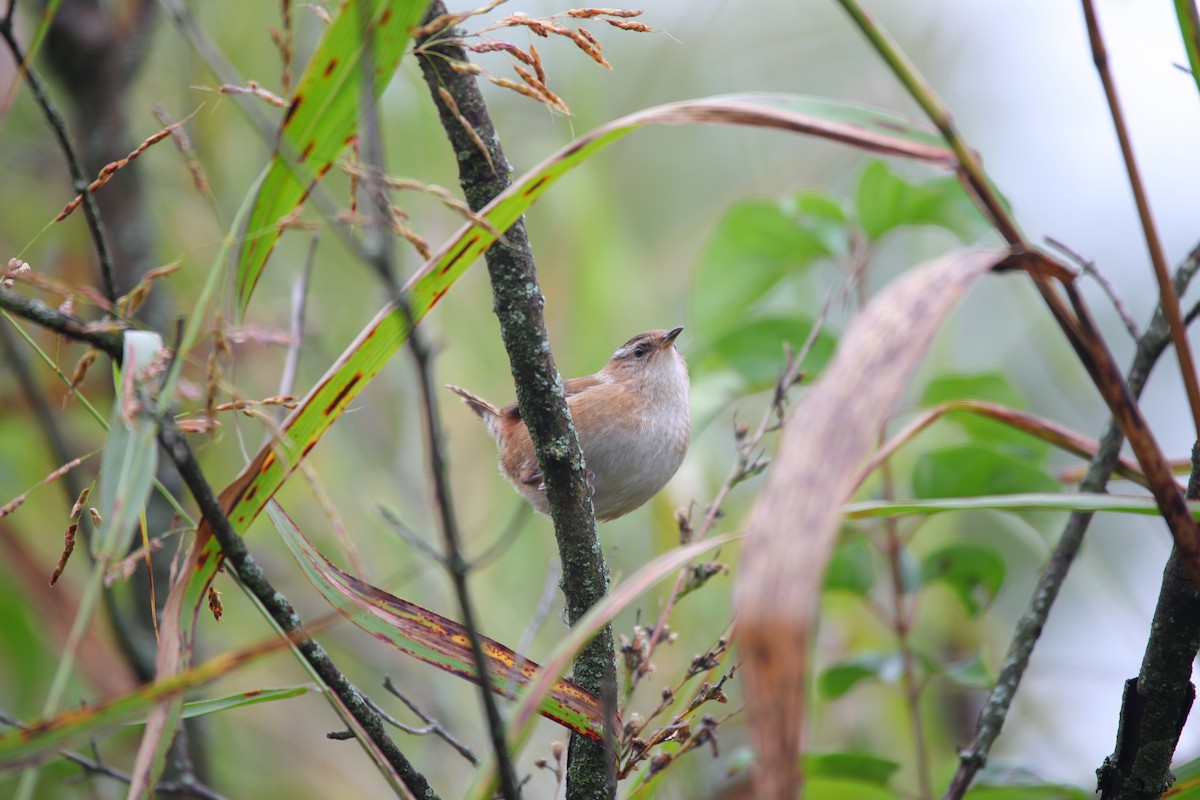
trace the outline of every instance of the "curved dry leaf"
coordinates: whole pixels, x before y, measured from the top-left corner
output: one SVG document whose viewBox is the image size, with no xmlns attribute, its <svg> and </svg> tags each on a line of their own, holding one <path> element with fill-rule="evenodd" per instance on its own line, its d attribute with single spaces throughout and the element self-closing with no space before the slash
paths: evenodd
<svg viewBox="0 0 1200 800">
<path fill-rule="evenodd" d="M 828 369 L 787 421 L 769 479 L 749 518 L 743 565 L 736 592 L 737 639 L 742 651 L 746 706 L 752 720 L 751 732 L 758 755 L 757 797 L 790 800 L 798 795 L 801 783 L 798 754 L 805 717 L 807 661 L 824 572 L 861 465 L 874 446 L 893 405 L 944 320 L 975 280 L 1004 261 L 1008 254 L 1000 250 L 958 251 L 909 271 L 874 298 L 850 327 Z"/>
</svg>

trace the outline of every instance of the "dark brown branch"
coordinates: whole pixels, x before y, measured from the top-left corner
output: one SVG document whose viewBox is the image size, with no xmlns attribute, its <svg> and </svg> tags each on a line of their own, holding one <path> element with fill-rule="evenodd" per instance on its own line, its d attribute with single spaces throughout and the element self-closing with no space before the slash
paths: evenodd
<svg viewBox="0 0 1200 800">
<path fill-rule="evenodd" d="M 123 326 L 117 327 L 108 323 L 92 324 L 50 308 L 38 300 L 31 300 L 13 291 L 0 287 L 0 309 L 35 323 L 68 338 L 92 345 L 119 363 L 122 357 Z"/>
<path fill-rule="evenodd" d="M 286 598 L 272 586 L 262 568 L 249 553 L 242 538 L 234 531 L 216 495 L 206 479 L 186 439 L 170 416 L 160 419 L 159 441 L 195 499 L 202 515 L 210 527 L 229 566 L 286 635 L 292 636 L 296 648 L 319 677 L 361 726 L 370 740 L 400 777 L 404 784 L 416 797 L 430 800 L 437 797 L 422 774 L 417 771 L 385 731 L 380 717 L 366 703 L 363 695 L 336 666 L 322 647 L 305 633 L 299 616 Z"/>
<path fill-rule="evenodd" d="M 944 795 L 944 800 L 957 800 L 964 795 L 978 771 L 984 766 L 992 746 L 1000 732 L 1035 645 L 1091 522 L 1092 514 L 1074 512 L 1069 519 L 1052 556 L 1033 593 L 1029 607 L 1019 620 L 1001 672 L 984 708 L 971 743 L 960 751 L 960 765 Z M 1145 333 L 1138 339 L 1136 353 L 1127 375 L 1127 382 L 1133 398 L 1140 396 L 1152 369 L 1171 339 L 1161 308 L 1156 311 Z M 1080 483 L 1080 492 L 1102 492 L 1117 462 L 1124 438 L 1115 422 L 1110 420 L 1085 479 Z M 1200 268 L 1200 246 L 1196 247 L 1176 271 L 1173 287 L 1180 296 Z"/>
<path fill-rule="evenodd" d="M 504 232 L 508 241 L 495 244 L 485 253 L 495 305 L 514 381 L 518 406 L 530 432 L 546 486 L 546 492 L 563 566 L 563 586 L 569 622 L 573 625 L 608 591 L 608 575 L 597 533 L 584 462 L 547 337 L 543 313 L 544 298 L 538 286 L 534 261 L 523 219 Z M 449 69 L 447 63 L 467 61 L 463 48 L 438 36 L 416 40 L 418 59 L 442 123 L 458 161 L 461 185 L 469 206 L 476 212 L 510 185 L 506 159 L 475 78 Z M 605 745 L 575 735 L 571 736 L 567 798 L 612 798 L 616 790 L 612 725 L 605 725 Z M 579 655 L 574 666 L 574 678 L 583 688 L 605 698 L 607 708 L 615 708 L 616 684 L 612 628 L 606 625 Z M 442 2 L 435 0 L 427 11 L 426 22 L 447 12 Z M 441 97 L 443 88 L 453 98 L 458 114 Z M 479 150 L 478 141 L 486 144 L 487 156 Z"/>
<path fill-rule="evenodd" d="M 459 741 L 438 721 L 427 714 L 395 685 L 389 676 L 385 676 L 384 683 L 384 688 L 399 699 L 419 718 L 426 724 L 426 729 L 414 730 L 397 722 L 387 714 L 383 716 L 389 723 L 394 724 L 415 735 L 434 735 L 443 740 L 473 765 L 478 765 L 479 760 L 470 749 Z"/>
<path fill-rule="evenodd" d="M 88 191 L 89 179 L 71 141 L 64 119 L 51 100 L 46 86 L 31 64 L 25 63 L 25 56 L 13 32 L 12 17 L 10 13 L 0 20 L 0 37 L 4 40 L 18 65 L 24 65 L 23 73 L 36 103 L 42 111 L 59 144 L 70 173 L 74 191 L 83 196 L 83 208 L 88 227 L 98 258 L 104 293 L 110 304 L 116 304 L 118 293 L 111 256 L 104 229 L 92 194 Z"/>
</svg>

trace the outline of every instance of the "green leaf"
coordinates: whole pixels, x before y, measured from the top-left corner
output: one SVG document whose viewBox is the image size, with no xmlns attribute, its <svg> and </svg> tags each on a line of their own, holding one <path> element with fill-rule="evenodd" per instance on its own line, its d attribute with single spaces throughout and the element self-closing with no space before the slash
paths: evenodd
<svg viewBox="0 0 1200 800">
<path fill-rule="evenodd" d="M 1027 408 L 1024 399 L 1002 372 L 981 372 L 977 373 L 950 373 L 938 375 L 927 384 L 921 400 L 923 406 L 935 406 L 949 401 L 966 399 L 987 401 L 1015 409 Z M 1038 461 L 1042 460 L 1051 450 L 1050 444 L 998 421 L 964 411 L 951 411 L 945 417 L 955 422 L 973 441 L 1000 444 L 1008 452 Z"/>
<path fill-rule="evenodd" d="M 803 756 L 804 772 L 810 778 L 849 779 L 864 783 L 885 787 L 901 765 L 896 762 L 866 753 L 856 752 L 835 752 L 831 753 L 810 753 Z"/>
<path fill-rule="evenodd" d="M 1200 800 L 1200 758 L 1196 758 L 1181 765 L 1172 767 L 1172 771 L 1175 775 L 1176 780 L 1171 789 L 1170 800 Z"/>
<path fill-rule="evenodd" d="M 998 510 L 1003 511 L 1051 511 L 1101 513 L 1121 513 L 1160 517 L 1160 512 L 1153 498 L 1147 497 L 1090 493 L 1052 494 L 1026 494 L 981 496 L 961 498 L 936 498 L 920 500 L 886 501 L 863 501 L 847 504 L 844 509 L 846 519 L 855 520 L 925 515 L 955 511 Z M 1192 517 L 1200 521 L 1200 501 L 1193 501 L 1188 504 Z"/>
<path fill-rule="evenodd" d="M 918 498 L 947 497 L 966 497 L 981 495 L 1054 492 L 1060 488 L 1058 482 L 1042 469 L 1023 459 L 981 444 L 967 443 L 942 448 L 921 454 L 914 465 L 912 477 L 912 491 Z"/>
<path fill-rule="evenodd" d="M 109 434 L 102 457 L 98 485 L 98 507 L 102 519 L 98 543 L 95 548 L 96 558 L 104 565 L 125 553 L 137 527 L 138 519 L 149 497 L 158 460 L 157 423 L 150 411 L 142 408 L 137 391 L 144 371 L 155 361 L 163 345 L 159 334 L 143 331 L 126 331 L 124 338 L 124 368 L 110 418 Z"/>
<path fill-rule="evenodd" d="M 793 196 L 791 203 L 791 212 L 798 222 L 819 239 L 830 254 L 845 254 L 849 250 L 852 237 L 850 219 L 841 200 L 833 195 L 815 190 L 804 190 Z"/>
<path fill-rule="evenodd" d="M 841 201 L 836 197 L 828 193 L 816 190 L 802 190 L 793 197 L 793 202 L 796 214 L 811 227 L 816 222 L 829 222 L 841 228 L 847 224 L 849 219 Z"/>
<path fill-rule="evenodd" d="M 813 320 L 803 317 L 783 317 L 773 316 L 746 321 L 719 337 L 708 347 L 701 345 L 695 348 L 693 357 L 696 364 L 711 373 L 722 369 L 732 371 L 741 377 L 747 392 L 759 391 L 775 386 L 785 366 L 785 343 L 790 346 L 793 353 L 798 352 L 810 336 Z M 802 363 L 803 370 L 811 377 L 820 372 L 831 358 L 836 346 L 836 337 L 822 329 Z"/>
<path fill-rule="evenodd" d="M 821 697 L 828 700 L 840 698 L 863 680 L 874 678 L 887 682 L 893 682 L 901 672 L 901 662 L 898 654 L 866 654 L 828 668 L 818 676 L 818 690 Z"/>
<path fill-rule="evenodd" d="M 693 317 L 702 320 L 708 333 L 724 332 L 733 328 L 742 320 L 747 310 L 783 277 L 807 266 L 830 252 L 821 238 L 798 222 L 779 204 L 761 200 L 746 200 L 733 205 L 719 221 L 703 253 L 695 275 L 692 301 Z"/>
<path fill-rule="evenodd" d="M 940 670 L 941 674 L 948 678 L 958 685 L 970 688 L 989 690 L 995 685 L 995 681 L 983 660 L 982 655 L 977 653 L 964 661 L 954 664 L 945 666 Z"/>
<path fill-rule="evenodd" d="M 1189 69 L 1198 89 L 1200 89 L 1200 14 L 1197 10 L 1195 0 L 1175 0 L 1176 13 L 1184 45 L 1188 58 Z"/>
<path fill-rule="evenodd" d="M 32 760 L 58 749 L 100 734 L 113 727 L 144 723 L 155 704 L 168 697 L 181 697 L 188 691 L 223 677 L 253 661 L 287 646 L 285 640 L 273 639 L 240 650 L 221 654 L 193 668 L 139 687 L 132 692 L 37 720 L 27 727 L 0 732 L 0 765 L 8 766 Z M 198 716 L 266 701 L 289 698 L 305 693 L 308 689 L 302 687 L 256 690 L 220 699 L 182 704 L 185 716 Z"/>
<path fill-rule="evenodd" d="M 922 563 L 922 574 L 925 584 L 937 581 L 948 586 L 959 598 L 971 616 L 975 616 L 987 607 L 994 599 L 1002 584 L 1006 573 L 1005 561 L 992 549 L 976 543 L 956 542 L 938 550 L 925 558 Z"/>
<path fill-rule="evenodd" d="M 326 29 L 297 86 L 280 127 L 279 144 L 246 226 L 246 236 L 236 264 L 236 310 L 239 317 L 243 314 L 267 260 L 281 233 L 276 223 L 302 203 L 315 184 L 320 181 L 353 136 L 362 92 L 363 58 L 370 51 L 374 64 L 372 87 L 375 99 L 379 98 L 390 81 L 409 42 L 411 28 L 419 22 L 428 3 L 420 0 L 344 0 L 337 16 Z M 362 34 L 371 31 L 370 41 Z"/>
<path fill-rule="evenodd" d="M 306 694 L 311 687 L 297 686 L 285 688 L 252 690 L 220 698 L 188 702 L 183 705 L 182 718 L 191 718 L 200 717 L 270 701 L 293 698 Z"/>
<path fill-rule="evenodd" d="M 893 790 L 849 778 L 829 778 L 817 777 L 805 783 L 803 797 L 807 800 L 895 800 L 898 796 Z"/>
<path fill-rule="evenodd" d="M 968 800 L 1094 800 L 1095 796 L 1094 792 L 1059 784 L 1028 784 L 1026 785 L 980 785 L 973 788 L 964 796 Z M 1172 800 L 1180 799 L 1172 795 Z"/>
<path fill-rule="evenodd" d="M 824 587 L 826 591 L 845 591 L 861 596 L 866 596 L 874 585 L 875 574 L 873 548 L 864 537 L 856 536 L 842 543 L 834 552 L 826 570 Z"/>
<path fill-rule="evenodd" d="M 874 160 L 866 166 L 857 188 L 856 201 L 859 222 L 870 241 L 874 242 L 893 229 L 908 225 L 931 225 L 944 228 L 965 243 L 969 243 L 989 227 L 986 222 L 957 179 L 952 175 L 919 182 L 908 182 L 892 171 L 884 161 Z"/>
</svg>

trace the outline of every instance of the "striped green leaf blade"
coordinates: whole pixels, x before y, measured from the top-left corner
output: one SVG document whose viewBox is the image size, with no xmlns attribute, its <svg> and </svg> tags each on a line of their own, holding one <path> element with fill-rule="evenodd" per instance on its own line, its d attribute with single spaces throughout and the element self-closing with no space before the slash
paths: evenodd
<svg viewBox="0 0 1200 800">
<path fill-rule="evenodd" d="M 278 146 L 269 171 L 262 184 L 245 230 L 246 235 L 238 257 L 236 271 L 236 308 L 239 316 L 244 313 L 268 258 L 281 233 L 276 224 L 300 205 L 353 137 L 363 81 L 363 60 L 369 53 L 374 65 L 372 86 L 375 100 L 383 93 L 408 45 L 411 30 L 420 20 L 428 3 L 423 0 L 345 0 L 337 17 L 333 20 L 305 69 L 280 126 Z"/>
</svg>

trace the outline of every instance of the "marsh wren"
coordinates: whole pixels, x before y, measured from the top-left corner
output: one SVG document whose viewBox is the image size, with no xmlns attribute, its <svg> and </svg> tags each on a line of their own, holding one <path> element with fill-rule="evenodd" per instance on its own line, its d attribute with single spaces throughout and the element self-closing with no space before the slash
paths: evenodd
<svg viewBox="0 0 1200 800">
<path fill-rule="evenodd" d="M 585 459 L 593 491 L 593 503 L 597 520 L 613 520 L 640 507 L 660 490 L 677 471 L 688 448 L 690 433 L 689 410 L 689 381 L 686 361 L 673 345 L 683 327 L 639 333 L 620 347 L 598 373 L 564 381 L 564 390 Z M 549 514 L 544 484 L 528 431 L 516 403 L 500 408 L 461 388 L 449 385 L 485 423 L 498 446 L 501 472 L 538 512 Z"/>
</svg>

